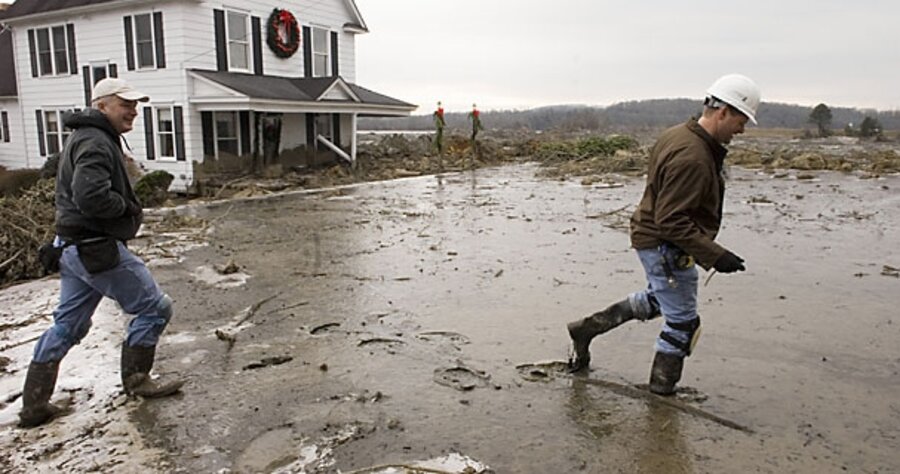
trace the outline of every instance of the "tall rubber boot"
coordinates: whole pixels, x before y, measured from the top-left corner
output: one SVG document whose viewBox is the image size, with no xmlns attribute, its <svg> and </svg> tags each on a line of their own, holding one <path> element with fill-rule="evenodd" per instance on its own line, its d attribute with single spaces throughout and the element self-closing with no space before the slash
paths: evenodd
<svg viewBox="0 0 900 474">
<path fill-rule="evenodd" d="M 569 323 L 567 328 L 574 345 L 575 359 L 569 362 L 569 371 L 573 373 L 587 369 L 591 361 L 589 346 L 594 337 L 612 329 L 636 317 L 627 299 L 613 304 L 607 308 L 583 319 Z"/>
<path fill-rule="evenodd" d="M 675 394 L 675 385 L 680 381 L 683 367 L 683 356 L 658 352 L 655 355 L 651 371 L 649 390 L 656 394 L 666 396 Z"/>
<path fill-rule="evenodd" d="M 59 366 L 59 361 L 43 363 L 31 362 L 28 368 L 22 397 L 23 407 L 19 414 L 19 427 L 26 428 L 39 426 L 62 414 L 65 410 L 49 402 L 56 384 Z"/>
<path fill-rule="evenodd" d="M 121 372 L 123 387 L 126 393 L 147 398 L 157 398 L 169 396 L 179 391 L 184 383 L 182 379 L 165 382 L 156 382 L 149 377 L 155 358 L 155 346 L 145 347 L 129 347 L 123 343 L 121 358 Z"/>
</svg>

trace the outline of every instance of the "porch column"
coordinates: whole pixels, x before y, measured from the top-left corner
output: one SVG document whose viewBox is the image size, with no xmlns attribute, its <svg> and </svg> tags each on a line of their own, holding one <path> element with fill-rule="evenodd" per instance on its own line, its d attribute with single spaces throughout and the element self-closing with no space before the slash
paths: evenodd
<svg viewBox="0 0 900 474">
<path fill-rule="evenodd" d="M 353 169 L 357 167 L 357 119 L 358 113 L 351 113 L 351 148 L 350 153 L 352 165 Z"/>
</svg>

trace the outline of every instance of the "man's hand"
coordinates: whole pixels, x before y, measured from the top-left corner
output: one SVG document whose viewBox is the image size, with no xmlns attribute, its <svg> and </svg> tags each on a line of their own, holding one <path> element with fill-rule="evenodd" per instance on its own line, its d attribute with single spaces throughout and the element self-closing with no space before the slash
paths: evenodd
<svg viewBox="0 0 900 474">
<path fill-rule="evenodd" d="M 717 259 L 713 266 L 719 273 L 730 273 L 747 270 L 743 264 L 744 260 L 742 258 L 731 252 L 726 250 L 726 253 Z"/>
<path fill-rule="evenodd" d="M 133 201 L 126 201 L 126 206 L 125 216 L 139 216 L 143 214 L 142 206 Z"/>
</svg>

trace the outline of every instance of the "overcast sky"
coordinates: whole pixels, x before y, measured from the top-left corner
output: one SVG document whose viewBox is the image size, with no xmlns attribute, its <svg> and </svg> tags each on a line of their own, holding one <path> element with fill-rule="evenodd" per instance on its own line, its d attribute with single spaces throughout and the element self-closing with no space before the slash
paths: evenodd
<svg viewBox="0 0 900 474">
<path fill-rule="evenodd" d="M 680 97 L 702 99 L 705 89 L 720 75 L 736 71 L 752 78 L 762 87 L 763 100 L 814 106 L 822 101 L 828 105 L 900 110 L 900 0 L 763 0 L 732 2 L 705 0 L 672 1 L 668 0 L 355 0 L 371 32 L 357 37 L 357 82 L 363 86 L 420 106 L 416 113 L 430 113 L 439 99 L 447 110 L 464 111 L 476 102 L 481 109 L 519 109 L 558 104 L 606 105 L 627 100 Z"/>
</svg>

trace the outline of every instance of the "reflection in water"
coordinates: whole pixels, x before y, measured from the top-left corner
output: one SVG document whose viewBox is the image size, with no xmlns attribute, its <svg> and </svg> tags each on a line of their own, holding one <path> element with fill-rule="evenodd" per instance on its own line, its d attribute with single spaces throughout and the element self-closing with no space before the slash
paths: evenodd
<svg viewBox="0 0 900 474">
<path fill-rule="evenodd" d="M 615 455 L 601 457 L 620 465 L 591 466 L 587 468 L 593 472 L 686 473 L 694 472 L 691 460 L 691 453 L 681 430 L 681 412 L 664 404 L 647 400 L 630 400 L 576 378 L 572 382 L 570 397 L 567 403 L 567 412 L 576 425 L 582 428 L 585 438 L 582 442 L 594 443 L 596 451 L 606 446 L 630 446 L 627 458 Z M 641 410 L 623 409 L 623 404 L 638 403 L 646 408 L 641 417 L 633 417 Z"/>
</svg>

